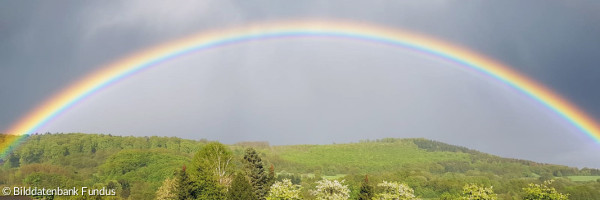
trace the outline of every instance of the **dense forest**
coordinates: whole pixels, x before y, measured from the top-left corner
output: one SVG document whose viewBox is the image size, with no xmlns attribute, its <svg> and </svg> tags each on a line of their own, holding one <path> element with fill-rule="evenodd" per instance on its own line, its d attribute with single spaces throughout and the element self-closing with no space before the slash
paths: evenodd
<svg viewBox="0 0 600 200">
<path fill-rule="evenodd" d="M 461 147 L 424 139 L 400 139 L 388 138 L 376 140 L 366 140 L 348 144 L 272 146 L 265 142 L 245 142 L 229 145 L 203 140 L 198 141 L 169 137 L 133 137 L 78 133 L 74 134 L 38 134 L 29 136 L 22 144 L 8 152 L 0 161 L 0 187 L 55 187 L 68 188 L 84 186 L 114 190 L 115 196 L 32 196 L 41 199 L 257 199 L 581 199 L 600 199 L 600 170 L 539 163 L 523 160 L 504 158 Z M 15 137 L 0 134 L 0 144 L 6 145 L 7 137 Z"/>
</svg>

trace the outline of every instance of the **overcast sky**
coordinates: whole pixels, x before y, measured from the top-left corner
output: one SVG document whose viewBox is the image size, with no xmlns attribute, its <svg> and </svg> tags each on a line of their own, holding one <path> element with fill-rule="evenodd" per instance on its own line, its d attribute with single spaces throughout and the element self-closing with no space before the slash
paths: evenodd
<svg viewBox="0 0 600 200">
<path fill-rule="evenodd" d="M 330 38 L 298 38 L 245 43 L 190 54 L 158 65 L 99 92 L 65 112 L 38 132 L 77 132 L 143 136 L 149 135 L 174 136 L 191 139 L 205 138 L 230 143 L 252 140 L 268 141 L 272 144 L 323 144 L 353 142 L 363 139 L 421 137 L 467 147 L 501 156 L 582 167 L 600 167 L 600 145 L 539 104 L 507 86 L 440 59 L 409 50 L 365 42 Z M 137 51 L 202 31 L 242 25 L 246 23 L 287 19 L 338 20 L 353 21 L 418 32 L 463 46 L 500 61 L 553 89 L 594 117 L 600 120 L 600 11 L 600 3 L 593 1 L 322 1 L 159 1 L 133 0 L 129 1 L 56 1 L 1 1 L 0 9 L 0 130 L 6 130 L 30 110 L 73 82 L 111 62 Z"/>
</svg>

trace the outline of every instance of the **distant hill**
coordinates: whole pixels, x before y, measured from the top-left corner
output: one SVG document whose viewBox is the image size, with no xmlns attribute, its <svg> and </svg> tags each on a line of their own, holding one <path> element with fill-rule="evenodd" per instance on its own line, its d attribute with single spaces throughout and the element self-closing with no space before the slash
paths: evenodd
<svg viewBox="0 0 600 200">
<path fill-rule="evenodd" d="M 359 184 L 367 173 L 374 182 L 385 180 L 404 182 L 414 188 L 417 195 L 424 198 L 435 199 L 445 194 L 459 194 L 464 183 L 476 183 L 493 186 L 501 199 L 517 198 L 522 187 L 530 183 L 538 183 L 543 180 L 554 179 L 557 190 L 571 194 L 571 199 L 600 199 L 600 178 L 600 170 L 539 163 L 523 160 L 504 158 L 480 152 L 467 148 L 421 138 L 402 139 L 386 138 L 377 140 L 366 140 L 355 143 L 322 145 L 302 145 L 272 146 L 265 142 L 243 142 L 228 146 L 237 158 L 233 163 L 238 165 L 245 148 L 250 147 L 257 149 L 267 165 L 272 165 L 279 176 L 293 178 L 305 188 L 310 188 L 312 183 L 319 178 L 345 179 L 353 191 L 357 191 Z M 138 137 L 75 133 L 77 134 L 47 134 L 30 136 L 18 147 L 13 150 L 1 161 L 3 165 L 0 169 L 0 186 L 28 185 L 62 187 L 85 185 L 89 186 L 98 185 L 118 187 L 119 198 L 146 199 L 153 198 L 157 189 L 165 178 L 172 176 L 174 172 L 190 161 L 193 155 L 206 144 L 207 140 L 194 141 L 172 137 Z M 11 136 L 0 135 L 1 142 Z"/>
<path fill-rule="evenodd" d="M 282 165 L 303 166 L 307 168 L 322 168 L 323 172 L 341 173 L 354 170 L 363 173 L 371 173 L 383 170 L 397 169 L 409 165 L 428 164 L 435 163 L 443 166 L 445 172 L 464 172 L 475 169 L 492 171 L 501 174 L 508 173 L 501 170 L 495 170 L 496 166 L 490 166 L 486 164 L 500 163 L 512 166 L 513 172 L 517 169 L 525 175 L 540 175 L 546 173 L 556 175 L 561 174 L 565 176 L 584 174 L 600 175 L 600 170 L 585 168 L 581 170 L 576 168 L 559 165 L 546 164 L 525 160 L 499 157 L 463 147 L 421 138 L 402 139 L 390 138 L 386 138 L 372 141 L 366 140 L 357 143 L 322 145 L 304 145 L 274 146 L 264 151 L 277 163 Z"/>
</svg>

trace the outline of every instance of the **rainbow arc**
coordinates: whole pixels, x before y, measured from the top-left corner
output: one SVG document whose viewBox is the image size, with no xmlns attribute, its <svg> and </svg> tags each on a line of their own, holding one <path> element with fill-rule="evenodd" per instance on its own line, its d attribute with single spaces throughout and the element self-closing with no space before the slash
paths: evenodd
<svg viewBox="0 0 600 200">
<path fill-rule="evenodd" d="M 546 87 L 498 62 L 459 46 L 419 34 L 406 31 L 375 26 L 366 24 L 334 21 L 284 21 L 280 22 L 264 23 L 200 33 L 179 39 L 138 52 L 111 63 L 81 79 L 47 100 L 15 123 L 6 133 L 19 136 L 0 144 L 0 157 L 4 157 L 8 149 L 17 146 L 27 135 L 35 132 L 49 121 L 70 108 L 87 97 L 108 86 L 128 77 L 133 76 L 142 70 L 185 54 L 198 51 L 251 41 L 300 37 L 328 37 L 353 39 L 411 49 L 456 63 L 461 66 L 507 85 L 528 96 L 554 112 L 583 133 L 600 143 L 600 126 L 588 115 L 571 103 Z"/>
</svg>

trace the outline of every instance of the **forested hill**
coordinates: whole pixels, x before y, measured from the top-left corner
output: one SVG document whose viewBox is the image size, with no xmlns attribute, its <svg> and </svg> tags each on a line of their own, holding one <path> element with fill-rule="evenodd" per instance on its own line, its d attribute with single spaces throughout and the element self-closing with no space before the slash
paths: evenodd
<svg viewBox="0 0 600 200">
<path fill-rule="evenodd" d="M 384 181 L 400 181 L 407 184 L 414 189 L 416 195 L 426 199 L 433 199 L 460 194 L 464 185 L 468 183 L 475 183 L 493 187 L 500 199 L 508 199 L 521 196 L 522 188 L 531 183 L 540 183 L 545 180 L 555 180 L 553 185 L 558 191 L 570 194 L 570 199 L 600 199 L 600 170 L 538 163 L 524 160 L 504 158 L 461 147 L 425 139 L 401 139 L 388 138 L 377 140 L 344 144 L 272 146 L 265 142 L 245 142 L 227 146 L 234 155 L 233 164 L 240 167 L 245 148 L 251 147 L 257 150 L 267 166 L 272 166 L 279 179 L 288 178 L 303 186 L 303 193 L 309 193 L 308 189 L 314 186 L 314 182 L 322 178 L 346 180 L 354 198 L 366 173 L 375 182 Z M 190 163 L 195 153 L 209 142 L 205 140 L 196 141 L 170 137 L 131 137 L 78 133 L 76 134 L 53 134 L 31 135 L 22 144 L 1 160 L 0 175 L 0 186 L 59 186 L 63 187 L 84 185 L 91 186 L 108 186 L 118 188 L 118 199 L 154 199 L 158 189 L 168 177 L 173 177 L 175 172 Z M 13 136 L 0 135 L 0 144 L 9 137 Z"/>
</svg>

